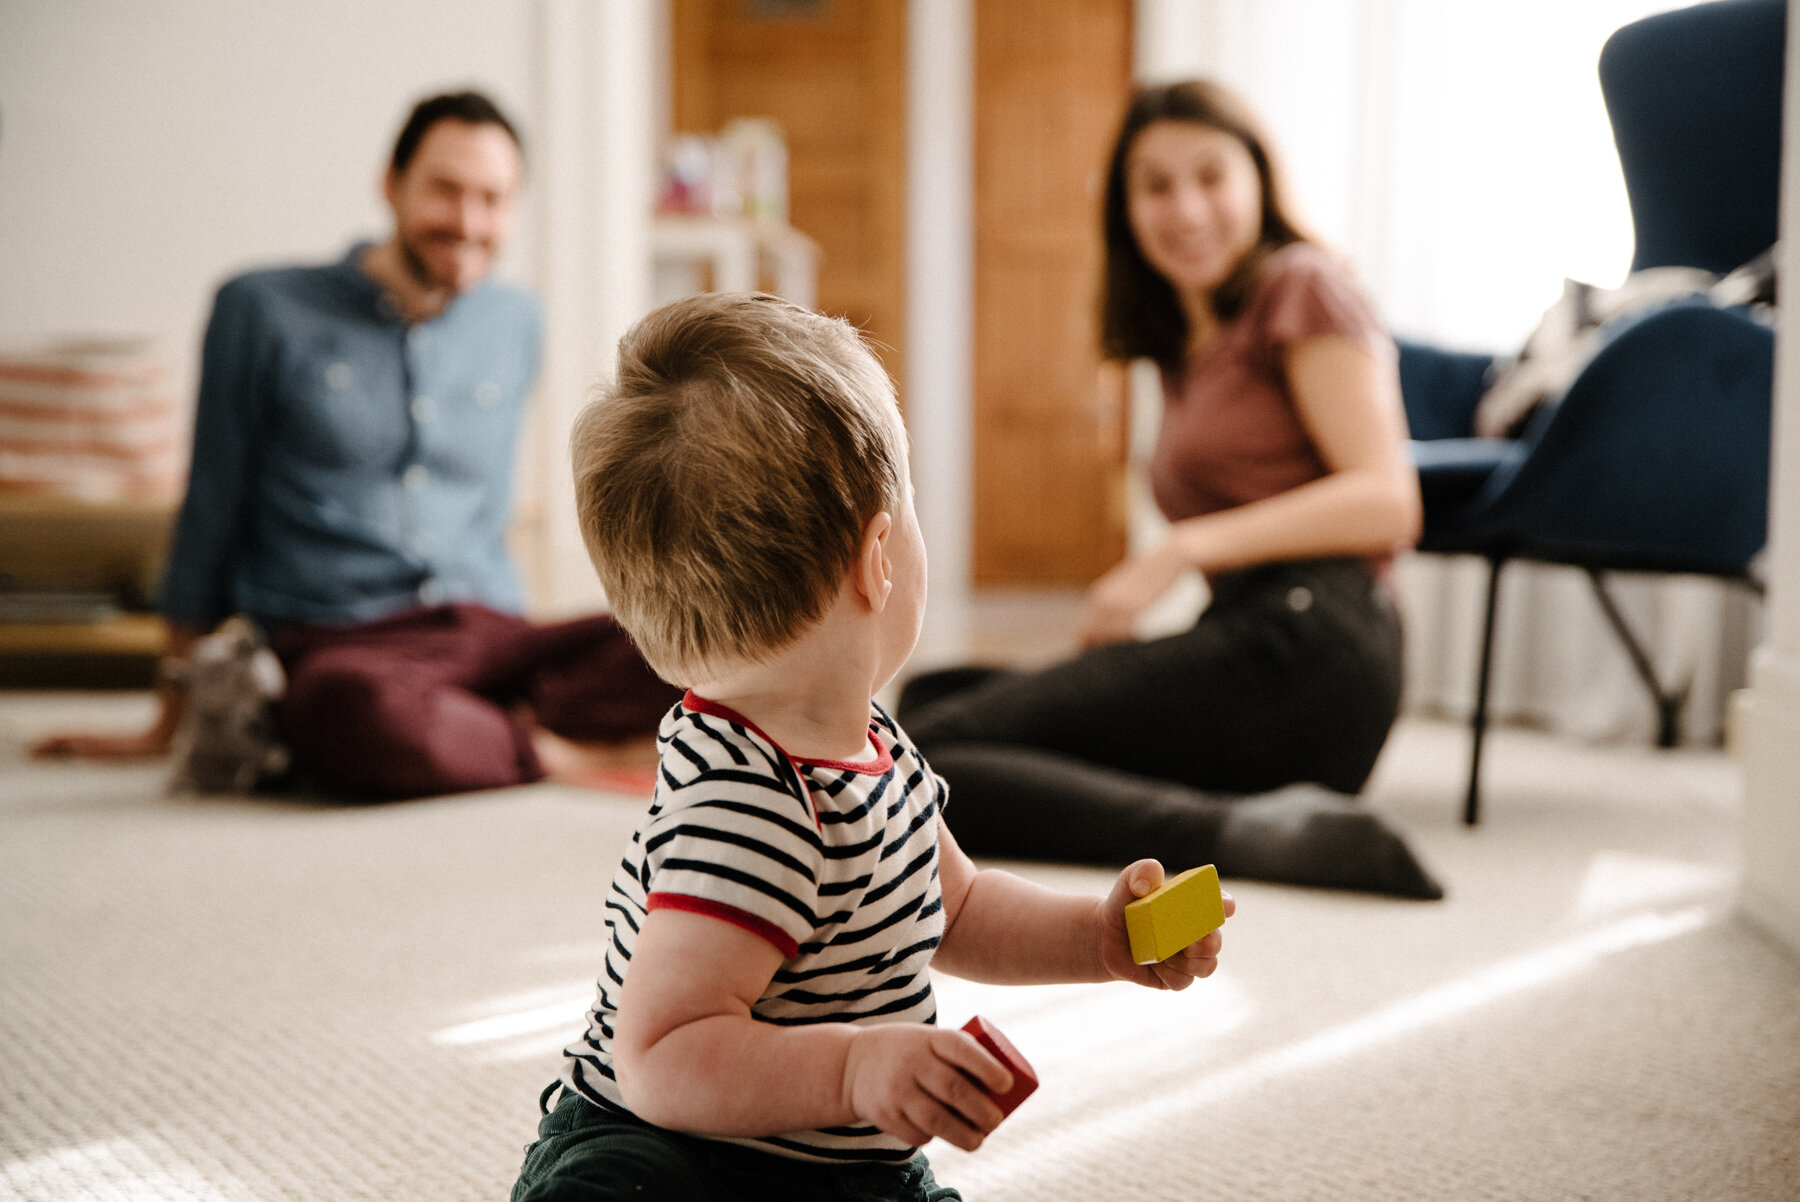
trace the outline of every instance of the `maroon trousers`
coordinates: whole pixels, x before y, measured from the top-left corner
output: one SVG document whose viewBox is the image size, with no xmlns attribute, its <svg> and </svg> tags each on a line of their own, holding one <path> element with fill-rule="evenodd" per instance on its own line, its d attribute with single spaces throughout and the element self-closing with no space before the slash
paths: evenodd
<svg viewBox="0 0 1800 1202">
<path fill-rule="evenodd" d="M 298 765 L 338 790 L 369 799 L 395 799 L 507 786 L 542 779 L 544 772 L 528 736 L 533 722 L 571 740 L 611 742 L 649 736 L 682 692 L 654 676 L 612 617 L 600 616 L 543 626 L 478 605 L 458 604 L 411 611 L 372 623 L 342 627 L 289 624 L 271 631 L 270 643 L 289 677 L 276 713 L 280 730 Z"/>
</svg>

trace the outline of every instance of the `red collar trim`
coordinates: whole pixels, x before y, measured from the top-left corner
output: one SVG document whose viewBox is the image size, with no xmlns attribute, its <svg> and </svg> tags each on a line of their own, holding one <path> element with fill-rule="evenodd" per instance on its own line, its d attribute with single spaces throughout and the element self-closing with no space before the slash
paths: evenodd
<svg viewBox="0 0 1800 1202">
<path fill-rule="evenodd" d="M 877 727 L 871 722 L 869 728 L 872 743 L 880 750 L 874 759 L 859 762 L 801 757 L 791 755 L 776 741 L 749 719 L 729 707 L 702 697 L 689 690 L 685 693 L 682 703 L 689 710 L 707 714 L 743 726 L 768 742 L 792 762 L 831 770 L 870 775 L 881 775 L 891 770 L 894 764 L 891 747 L 879 735 Z"/>
</svg>

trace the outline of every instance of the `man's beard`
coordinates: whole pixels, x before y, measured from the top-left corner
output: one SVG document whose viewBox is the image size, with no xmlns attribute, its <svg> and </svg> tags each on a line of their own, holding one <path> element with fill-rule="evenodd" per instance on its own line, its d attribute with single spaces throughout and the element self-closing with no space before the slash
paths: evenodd
<svg viewBox="0 0 1800 1202">
<path fill-rule="evenodd" d="M 414 239 L 400 238 L 398 242 L 401 261 L 409 276 L 415 284 L 426 290 L 455 289 L 457 285 L 453 280 L 442 280 L 435 277 L 424 257 L 416 247 Z"/>
</svg>

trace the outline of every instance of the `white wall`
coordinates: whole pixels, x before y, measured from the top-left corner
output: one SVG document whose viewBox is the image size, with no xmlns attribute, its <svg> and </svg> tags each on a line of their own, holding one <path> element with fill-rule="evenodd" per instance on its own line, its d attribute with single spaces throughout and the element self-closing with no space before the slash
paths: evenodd
<svg viewBox="0 0 1800 1202">
<path fill-rule="evenodd" d="M 1393 326 L 1407 333 L 1488 350 L 1514 348 L 1559 293 L 1564 275 L 1611 287 L 1625 274 L 1632 249 L 1630 217 L 1595 73 L 1599 48 L 1610 31 L 1638 17 L 1681 4 L 1676 0 L 1383 0 L 1139 0 L 1137 50 L 1140 78 L 1161 80 L 1195 74 L 1216 77 L 1244 94 L 1266 121 L 1289 166 L 1300 209 L 1321 236 L 1353 260 Z"/>
<path fill-rule="evenodd" d="M 0 341 L 72 332 L 150 333 L 164 341 L 181 401 L 191 398 L 198 340 L 214 288 L 227 276 L 250 266 L 340 256 L 354 237 L 386 233 L 377 178 L 410 104 L 425 92 L 468 84 L 483 87 L 530 132 L 533 114 L 533 12 L 512 0 L 308 0 L 303 5 L 269 0 L 8 0 L 0 6 Z M 532 224 L 528 213 L 502 272 L 530 279 Z"/>
<path fill-rule="evenodd" d="M 539 101 L 545 151 L 536 207 L 542 222 L 539 275 L 545 317 L 544 358 L 538 401 L 526 433 L 515 543 L 534 594 L 534 613 L 545 618 L 567 617 L 603 608 L 607 602 L 579 536 L 567 435 L 596 378 L 612 373 L 618 339 L 653 304 L 649 226 L 655 190 L 656 144 L 664 117 L 667 55 L 660 0 L 539 0 Z"/>
<path fill-rule="evenodd" d="M 931 652 L 959 659 L 972 578 L 973 412 L 973 35 L 971 0 L 910 0 L 908 16 L 907 367 L 908 395 L 905 399 L 913 447 L 912 466 L 920 523 L 931 560 L 926 637 Z"/>
</svg>

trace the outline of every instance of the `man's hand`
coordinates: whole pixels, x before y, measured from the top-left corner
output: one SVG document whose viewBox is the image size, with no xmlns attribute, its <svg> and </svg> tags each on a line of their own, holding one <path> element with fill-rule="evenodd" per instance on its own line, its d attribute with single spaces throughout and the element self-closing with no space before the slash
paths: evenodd
<svg viewBox="0 0 1800 1202">
<path fill-rule="evenodd" d="M 917 1147 L 939 1137 L 966 1151 L 974 1151 L 1005 1116 L 989 1094 L 1004 1093 L 1011 1085 L 1012 1074 L 967 1033 L 914 1024 L 894 1024 L 859 1029 L 852 1041 L 845 1066 L 844 1089 L 847 1105 L 857 1117 Z"/>
<path fill-rule="evenodd" d="M 1145 858 L 1127 867 L 1120 875 L 1108 896 L 1099 903 L 1100 955 L 1104 967 L 1114 978 L 1152 988 L 1174 990 L 1186 989 L 1195 979 L 1208 977 L 1216 971 L 1222 944 L 1222 931 L 1216 929 L 1168 959 L 1153 965 L 1138 965 L 1133 961 L 1124 910 L 1128 903 L 1150 893 L 1164 882 L 1164 871 L 1159 861 Z M 1227 918 L 1235 913 L 1235 901 L 1228 892 L 1222 894 L 1223 908 Z"/>
<path fill-rule="evenodd" d="M 142 732 L 124 735 L 71 732 L 53 734 L 40 739 L 30 747 L 30 756 L 41 759 L 60 758 L 118 762 L 152 759 L 165 755 L 170 751 L 185 708 L 185 690 L 180 683 L 190 651 L 205 632 L 201 628 L 170 621 L 166 626 L 167 640 L 162 657 L 163 670 L 156 691 L 157 713 L 152 725 Z M 167 669 L 175 664 L 174 673 Z"/>
<path fill-rule="evenodd" d="M 30 753 L 34 759 L 76 759 L 113 762 L 152 759 L 168 754 L 173 731 L 166 731 L 160 721 L 157 725 L 141 733 L 122 735 L 82 733 L 61 733 L 44 737 L 31 746 Z"/>
<path fill-rule="evenodd" d="M 153 724 L 146 730 L 131 734 L 104 734 L 80 732 L 67 732 L 49 735 L 35 742 L 30 749 L 31 757 L 42 759 L 75 759 L 109 762 L 122 762 L 153 759 L 167 754 L 171 748 L 184 706 L 183 694 L 174 685 L 165 683 L 157 692 L 158 712 Z"/>
</svg>

